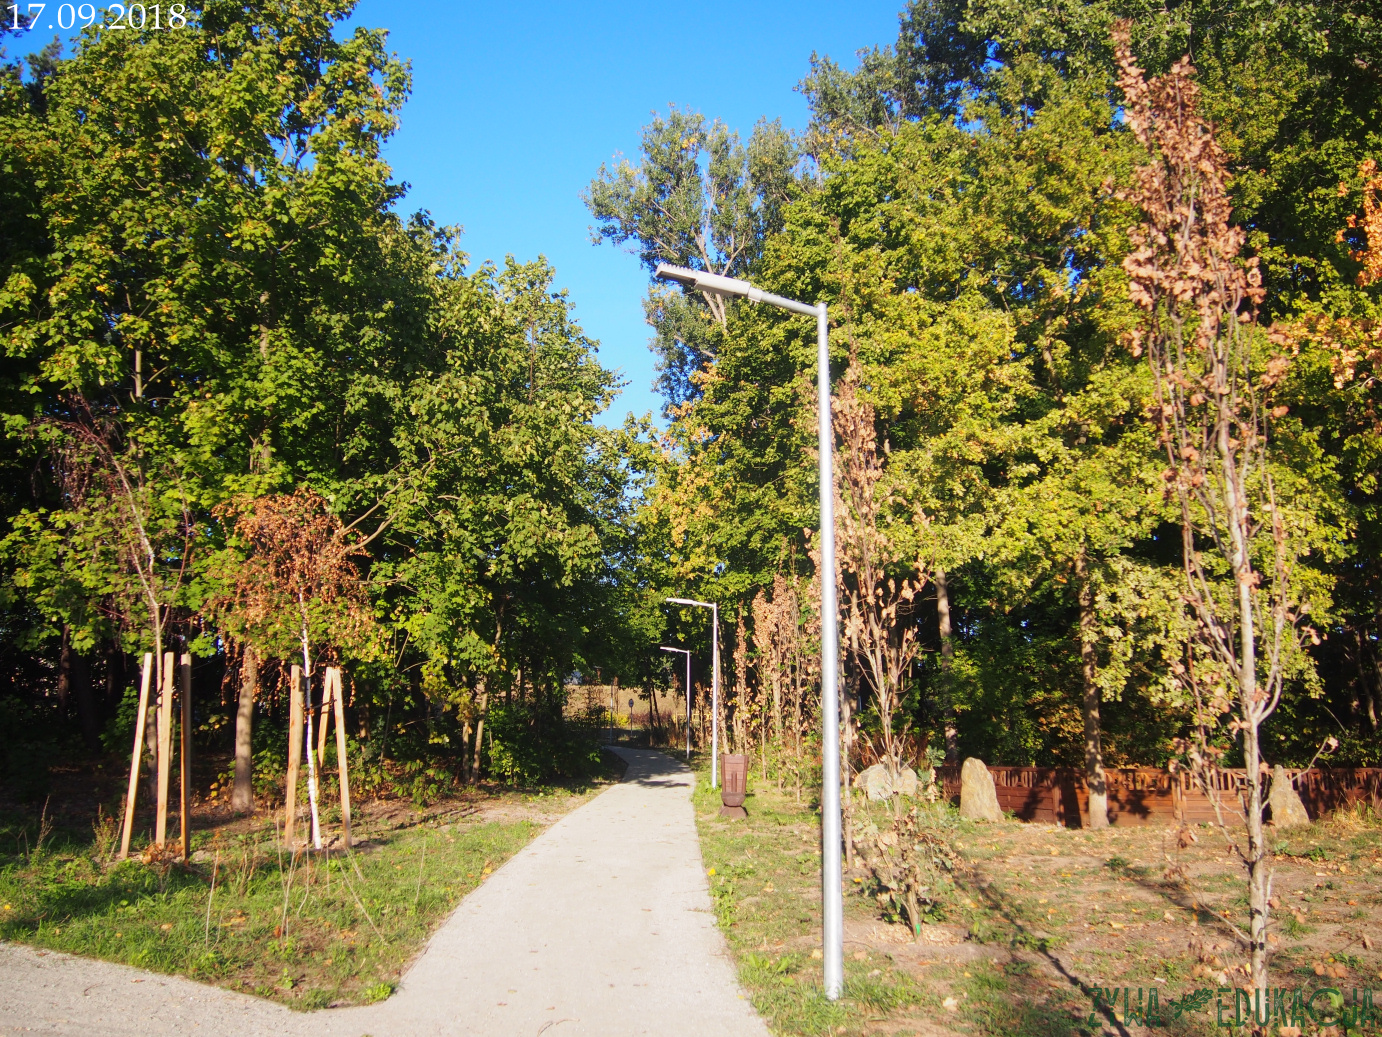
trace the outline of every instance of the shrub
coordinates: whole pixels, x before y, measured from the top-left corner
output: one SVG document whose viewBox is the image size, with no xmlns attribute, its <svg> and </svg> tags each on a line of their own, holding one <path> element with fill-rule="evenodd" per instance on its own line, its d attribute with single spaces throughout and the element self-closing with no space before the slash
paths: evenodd
<svg viewBox="0 0 1382 1037">
<path fill-rule="evenodd" d="M 512 783 L 532 785 L 558 778 L 581 779 L 597 773 L 600 767 L 599 717 L 595 715 L 570 717 L 534 709 L 525 702 L 490 707 L 488 725 L 493 740 L 489 748 L 490 769 L 493 776 Z"/>
</svg>

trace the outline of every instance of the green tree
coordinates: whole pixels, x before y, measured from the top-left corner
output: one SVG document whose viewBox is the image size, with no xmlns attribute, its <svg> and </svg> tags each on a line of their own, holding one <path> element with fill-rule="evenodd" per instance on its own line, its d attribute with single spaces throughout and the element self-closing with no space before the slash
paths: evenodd
<svg viewBox="0 0 1382 1037">
<path fill-rule="evenodd" d="M 599 227 L 591 231 L 593 242 L 629 243 L 649 272 L 662 262 L 738 277 L 752 269 L 760 255 L 764 237 L 781 227 L 783 209 L 799 191 L 796 144 L 778 121 L 759 120 L 746 144 L 718 118 L 707 125 L 704 115 L 671 107 L 666 118 L 657 115 L 643 130 L 639 164 L 621 160 L 612 170 L 603 165 L 583 196 Z M 696 382 L 707 362 L 713 359 L 727 319 L 725 303 L 714 296 L 691 295 L 655 284 L 643 306 L 654 332 L 653 349 L 659 356 L 659 385 L 672 409 L 700 395 Z"/>
</svg>

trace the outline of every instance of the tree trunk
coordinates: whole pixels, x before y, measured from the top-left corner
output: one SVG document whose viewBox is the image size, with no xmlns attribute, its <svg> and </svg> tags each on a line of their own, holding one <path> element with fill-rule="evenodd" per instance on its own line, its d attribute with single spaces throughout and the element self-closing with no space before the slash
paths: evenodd
<svg viewBox="0 0 1382 1037">
<path fill-rule="evenodd" d="M 94 700 L 92 694 L 90 669 L 85 659 L 72 645 L 70 628 L 64 624 L 61 645 L 56 693 L 60 704 L 65 707 L 69 702 L 75 707 L 84 744 L 88 751 L 94 753 L 99 749 L 99 732 Z"/>
<path fill-rule="evenodd" d="M 62 627 L 55 693 L 59 707 L 65 712 L 71 697 L 72 675 L 72 661 L 74 654 L 70 644 L 70 629 L 65 623 Z"/>
<path fill-rule="evenodd" d="M 482 742 L 487 714 L 488 700 L 488 694 L 487 681 L 483 678 L 478 682 L 477 697 L 478 714 L 476 725 L 471 771 L 471 782 L 478 782 L 481 771 Z"/>
<path fill-rule="evenodd" d="M 941 649 L 941 686 L 946 762 L 952 764 L 959 762 L 957 719 L 953 685 L 953 647 L 950 603 L 947 575 L 943 568 L 936 566 L 933 573 L 933 579 L 936 589 L 939 633 Z"/>
<path fill-rule="evenodd" d="M 1243 727 L 1245 764 L 1249 783 L 1246 825 L 1248 837 L 1247 865 L 1249 874 L 1250 928 L 1250 960 L 1252 984 L 1258 996 L 1265 1000 L 1267 993 L 1268 970 L 1266 933 L 1272 876 L 1269 853 L 1264 834 L 1260 743 L 1258 725 L 1250 719 Z"/>
<path fill-rule="evenodd" d="M 1078 587 L 1080 653 L 1082 662 L 1084 739 L 1085 743 L 1085 774 L 1088 791 L 1089 827 L 1099 830 L 1108 826 L 1106 781 L 1102 755 L 1100 716 L 1101 695 L 1097 682 L 1097 666 L 1095 640 L 1097 620 L 1093 606 L 1093 589 L 1089 581 L 1085 549 L 1082 544 L 1075 558 L 1074 569 Z"/>
<path fill-rule="evenodd" d="M 853 830 L 852 772 L 851 757 L 855 741 L 854 706 L 856 692 L 850 688 L 850 677 L 840 683 L 841 737 L 841 762 L 842 796 L 845 807 L 843 811 L 844 841 L 846 856 L 845 867 L 851 871 L 855 865 Z"/>
<path fill-rule="evenodd" d="M 780 655 L 775 655 L 772 685 L 772 701 L 773 735 L 780 748 L 783 738 L 782 686 L 783 682 L 783 661 Z"/>
<path fill-rule="evenodd" d="M 243 649 L 241 668 L 241 679 L 236 720 L 235 741 L 234 780 L 231 805 L 234 812 L 247 813 L 254 811 L 252 760 L 252 730 L 254 706 L 259 687 L 259 670 L 257 654 L 252 646 L 246 644 Z"/>
<path fill-rule="evenodd" d="M 114 715 L 118 708 L 123 694 L 126 665 L 124 653 L 120 651 L 116 642 L 111 641 L 106 644 L 105 657 L 104 694 L 100 709 L 100 713 L 103 719 Z"/>
<path fill-rule="evenodd" d="M 1354 634 L 1358 652 L 1358 667 L 1365 705 L 1365 711 L 1371 730 L 1375 733 L 1379 728 L 1379 706 L 1382 702 L 1382 658 L 1374 649 L 1369 631 L 1355 627 Z"/>
</svg>

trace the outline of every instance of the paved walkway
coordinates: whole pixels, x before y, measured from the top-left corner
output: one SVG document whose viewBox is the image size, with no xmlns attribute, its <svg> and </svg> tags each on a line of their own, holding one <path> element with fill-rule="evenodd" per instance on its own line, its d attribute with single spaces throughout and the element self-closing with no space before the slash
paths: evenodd
<svg viewBox="0 0 1382 1037">
<path fill-rule="evenodd" d="M 164 1035 L 375 1037 L 638 1035 L 767 1037 L 768 1031 L 740 991 L 712 910 L 688 794 L 693 778 L 687 769 L 662 753 L 618 748 L 630 765 L 624 781 L 554 824 L 468 896 L 431 940 L 394 995 L 381 1005 L 300 1014 L 261 1000 L 192 982 L 95 961 L 0 944 L 0 1037 L 30 1032 L 111 1037 Z"/>
</svg>

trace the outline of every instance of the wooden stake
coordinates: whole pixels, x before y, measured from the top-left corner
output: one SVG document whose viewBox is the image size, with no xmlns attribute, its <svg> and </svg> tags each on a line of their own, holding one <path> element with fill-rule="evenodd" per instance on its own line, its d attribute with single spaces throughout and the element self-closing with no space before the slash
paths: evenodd
<svg viewBox="0 0 1382 1037">
<path fill-rule="evenodd" d="M 181 849 L 184 862 L 190 857 L 190 817 L 192 733 L 191 682 L 191 655 L 183 652 L 179 661 L 179 693 L 181 710 L 180 725 L 180 794 L 180 821 Z"/>
<path fill-rule="evenodd" d="M 303 695 L 302 672 L 300 665 L 296 664 L 291 666 L 290 687 L 289 738 L 289 753 L 285 795 L 286 800 L 285 811 L 284 842 L 290 850 L 296 845 L 295 829 L 298 776 L 301 764 L 304 737 L 303 728 Z"/>
<path fill-rule="evenodd" d="M 332 691 L 336 728 L 336 742 L 338 757 L 338 768 L 344 843 L 347 848 L 352 847 L 351 826 L 351 810 L 348 771 L 346 735 L 344 716 L 342 674 L 340 668 L 329 668 L 328 673 L 328 681 Z"/>
<path fill-rule="evenodd" d="M 324 766 L 325 755 L 329 722 L 331 715 L 331 698 L 333 694 L 334 683 L 330 675 L 335 668 L 327 667 L 327 675 L 323 683 L 323 695 L 319 715 L 320 729 L 318 733 L 317 766 L 319 770 Z"/>
<path fill-rule="evenodd" d="M 134 742 L 122 833 L 119 859 L 128 858 L 134 820 L 139 775 L 142 758 L 144 735 L 153 661 L 152 653 L 144 653 L 138 709 L 136 720 Z"/>
<path fill-rule="evenodd" d="M 164 654 L 163 664 L 161 669 L 157 719 L 157 810 L 155 822 L 155 843 L 161 846 L 166 840 L 168 800 L 170 773 L 172 706 L 174 687 L 173 673 L 174 655 L 170 652 Z"/>
</svg>

